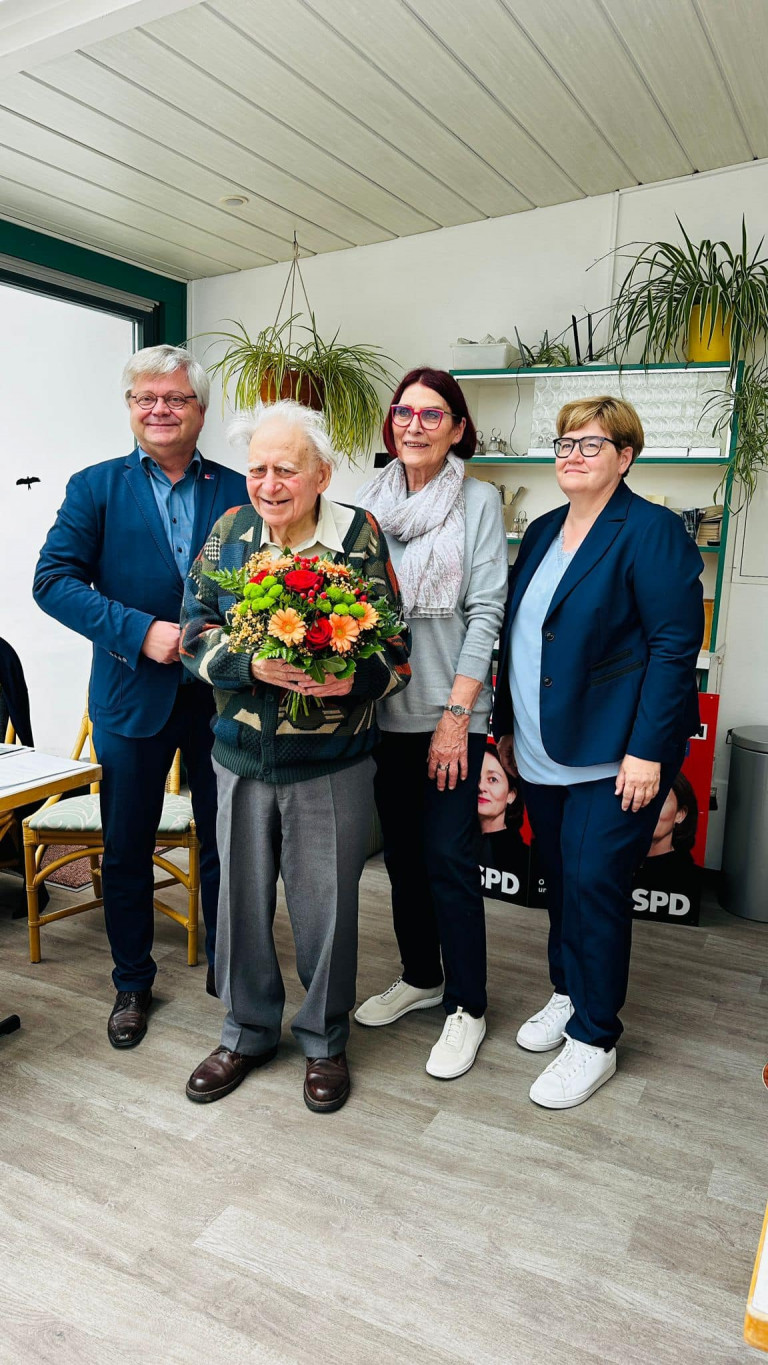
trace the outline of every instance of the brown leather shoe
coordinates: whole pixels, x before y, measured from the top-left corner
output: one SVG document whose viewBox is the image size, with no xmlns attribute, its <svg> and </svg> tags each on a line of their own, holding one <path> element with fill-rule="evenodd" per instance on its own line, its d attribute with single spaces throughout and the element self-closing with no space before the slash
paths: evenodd
<svg viewBox="0 0 768 1365">
<path fill-rule="evenodd" d="M 207 969 L 206 980 L 206 984 L 205 988 L 207 993 L 211 996 L 218 998 L 215 981 L 215 969 L 213 965 L 209 965 Z"/>
<path fill-rule="evenodd" d="M 308 1108 L 314 1112 L 333 1112 L 339 1109 L 345 1104 L 350 1092 L 350 1078 L 345 1053 L 343 1052 L 335 1056 L 326 1058 L 307 1058 L 304 1088 L 304 1099 Z"/>
<path fill-rule="evenodd" d="M 225 1096 L 238 1087 L 250 1071 L 273 1060 L 277 1053 L 277 1046 L 255 1055 L 247 1055 L 219 1046 L 192 1073 L 186 1086 L 186 1095 L 193 1102 L 206 1103 L 215 1101 Z"/>
<path fill-rule="evenodd" d="M 108 1038 L 112 1046 L 119 1049 L 131 1048 L 139 1044 L 147 1032 L 147 1015 L 152 999 L 151 987 L 141 991 L 118 991 L 113 1008 L 108 1021 Z"/>
</svg>

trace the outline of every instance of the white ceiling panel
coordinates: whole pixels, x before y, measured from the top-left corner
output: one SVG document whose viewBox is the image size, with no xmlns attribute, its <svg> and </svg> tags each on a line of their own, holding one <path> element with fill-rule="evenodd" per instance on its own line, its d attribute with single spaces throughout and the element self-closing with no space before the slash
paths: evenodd
<svg viewBox="0 0 768 1365">
<path fill-rule="evenodd" d="M 467 22 L 467 0 L 406 0 L 407 8 L 430 28 L 471 73 L 473 78 L 515 120 L 537 146 L 541 146 L 555 164 L 565 169 L 578 194 L 597 195 L 634 183 L 634 178 L 594 121 L 590 119 L 546 61 L 521 30 L 508 10 L 494 0 L 474 6 L 471 23 Z M 475 116 L 469 120 L 470 139 L 480 120 Z M 324 8 L 333 8 L 323 0 Z M 307 0 L 314 6 L 318 0 Z"/>
<path fill-rule="evenodd" d="M 713 52 L 692 0 L 644 0 L 639 6 L 636 0 L 599 0 L 617 35 L 641 74 L 695 169 L 702 170 L 749 160 L 753 153 L 724 83 Z M 720 114 L 715 125 L 702 118 L 702 111 L 717 108 Z"/>
<path fill-rule="evenodd" d="M 767 0 L 278 0 L 28 0 L 0 0 L 17 18 L 0 30 L 0 106 L 0 215 L 183 278 L 219 274 L 289 259 L 295 232 L 304 253 L 329 252 L 602 193 L 768 156 Z M 246 200 L 235 208 L 221 202 L 233 194 Z"/>
<path fill-rule="evenodd" d="M 333 62 L 323 87 L 348 107 L 359 107 L 363 101 L 376 121 L 383 118 L 395 91 L 405 110 L 412 108 L 407 121 L 413 129 L 417 118 L 424 133 L 405 145 L 419 159 L 434 164 L 435 123 L 448 130 L 463 153 L 469 152 L 486 168 L 491 168 L 531 207 L 580 197 L 580 188 L 540 144 L 536 143 L 465 63 L 460 42 L 456 53 L 446 45 L 440 25 L 430 26 L 423 5 L 419 14 L 398 0 L 380 0 L 373 6 L 366 0 L 348 0 L 342 10 L 334 0 L 284 0 L 280 7 L 277 30 L 273 24 L 265 40 L 272 49 L 294 50 L 301 28 L 312 22 L 306 10 L 309 6 L 323 21 L 312 29 L 318 44 L 333 42 Z M 238 14 L 249 11 L 248 0 L 228 0 L 228 9 L 234 2 Z M 312 76 L 311 63 L 306 52 L 303 75 Z M 457 162 L 456 146 L 447 145 L 447 155 Z M 449 174 L 442 162 L 442 175 Z"/>
<path fill-rule="evenodd" d="M 77 243 L 142 265 L 149 269 L 178 278 L 193 279 L 231 273 L 230 267 L 170 243 L 163 238 L 117 220 L 92 212 L 77 202 L 10 180 L 0 174 L 0 216 L 14 222 L 40 229 L 50 235 L 61 236 Z"/>
<path fill-rule="evenodd" d="M 333 188 L 341 184 L 349 202 L 361 201 L 358 211 L 389 230 L 388 218 L 399 215 L 409 223 L 408 232 L 416 232 L 439 225 L 437 220 L 412 207 L 401 195 L 376 184 L 364 167 L 358 172 L 332 153 L 317 138 L 304 136 L 235 88 L 229 88 L 209 72 L 211 55 L 200 45 L 194 47 L 196 62 L 188 60 L 149 34 L 138 31 L 95 47 L 88 55 L 124 80 L 119 107 L 129 118 L 136 94 L 148 90 L 161 104 L 182 112 L 188 119 L 188 137 L 191 151 L 196 147 L 196 120 L 204 121 L 207 126 L 278 166 L 287 166 L 298 179 Z M 261 92 L 261 77 L 250 68 L 244 85 L 251 95 Z M 162 112 L 154 130 L 163 132 Z"/>
<path fill-rule="evenodd" d="M 765 0 L 695 0 L 697 12 L 709 39 L 734 105 L 738 111 L 754 155 L 761 158 L 768 157 L 768 7 Z"/>
<path fill-rule="evenodd" d="M 82 111 L 95 111 L 109 119 L 117 144 L 122 148 L 127 133 L 155 142 L 178 166 L 189 165 L 193 176 L 197 167 L 220 173 L 228 181 L 225 193 L 241 191 L 254 199 L 253 208 L 259 222 L 291 240 L 295 228 L 310 249 L 321 250 L 306 238 L 306 227 L 314 227 L 336 236 L 341 244 L 360 244 L 406 231 L 418 231 L 431 224 L 411 213 L 404 228 L 391 232 L 292 172 L 295 158 L 300 149 L 305 161 L 309 159 L 299 138 L 292 158 L 287 149 L 280 167 L 235 139 L 211 128 L 198 113 L 172 106 L 166 99 L 144 89 L 137 81 L 84 54 L 74 54 L 63 61 L 48 65 L 31 79 L 49 86 L 68 98 L 71 108 L 70 119 L 79 119 Z M 309 168 L 320 182 L 329 180 L 333 164 L 316 166 L 320 158 L 314 158 Z M 341 191 L 351 194 L 352 186 L 341 185 Z"/>
<path fill-rule="evenodd" d="M 418 204 L 435 223 L 445 225 L 483 216 L 492 210 L 465 196 L 484 193 L 489 203 L 506 202 L 503 186 L 492 172 L 485 173 L 470 155 L 457 158 L 468 179 L 461 195 L 440 177 L 446 165 L 448 133 L 438 125 L 424 129 L 414 111 L 414 138 L 429 138 L 435 170 L 426 170 L 403 149 L 404 139 L 390 140 L 391 132 L 369 127 L 362 108 L 353 116 L 292 68 L 296 53 L 291 55 L 291 66 L 275 60 L 240 28 L 224 21 L 223 12 L 236 14 L 241 25 L 247 18 L 237 0 L 230 0 L 217 12 L 204 4 L 182 16 L 186 22 L 176 25 L 172 18 L 150 26 L 148 32 L 164 43 L 163 57 L 178 51 L 190 62 L 189 75 L 196 79 L 201 53 L 205 53 L 205 70 L 223 86 L 241 93 L 256 109 L 302 135 L 381 185 L 391 185 L 410 203 Z M 280 19 L 281 8 L 263 0 L 254 0 L 248 8 L 253 22 L 265 27 Z M 324 85 L 333 82 L 334 50 L 314 47 L 314 63 Z M 398 130 L 406 113 L 393 90 L 391 118 Z M 515 211 L 499 207 L 498 212 Z"/>
<path fill-rule="evenodd" d="M 610 24 L 598 0 L 509 0 L 502 1 L 559 77 L 605 134 L 640 184 L 689 174 L 695 169 L 638 70 Z M 670 5 L 680 4 L 680 0 L 667 0 Z"/>
<path fill-rule="evenodd" d="M 175 148 L 170 155 L 168 145 L 156 137 L 147 137 L 132 127 L 67 96 L 31 76 L 19 75 L 3 83 L 2 100 L 5 110 L 22 116 L 31 125 L 46 128 L 80 147 L 92 150 L 103 158 L 104 183 L 114 184 L 121 176 L 124 167 L 188 197 L 185 212 L 221 235 L 277 261 L 290 254 L 297 217 L 256 196 L 252 185 L 244 186 L 216 170 L 212 170 Z M 304 247 L 311 252 L 335 250 L 352 244 L 349 240 L 300 218 L 298 228 Z M 249 202 L 235 211 L 221 205 L 221 198 L 239 192 L 249 195 Z"/>
</svg>

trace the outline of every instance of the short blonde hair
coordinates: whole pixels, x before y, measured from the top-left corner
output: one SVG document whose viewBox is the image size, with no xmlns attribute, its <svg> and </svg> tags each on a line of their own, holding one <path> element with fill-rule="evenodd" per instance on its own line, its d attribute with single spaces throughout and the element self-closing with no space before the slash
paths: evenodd
<svg viewBox="0 0 768 1365">
<path fill-rule="evenodd" d="M 561 436 L 568 431 L 574 431 L 597 420 L 620 449 L 628 446 L 632 448 L 632 464 L 644 448 L 644 431 L 637 412 L 631 404 L 623 400 L 604 395 L 599 397 L 576 400 L 566 404 L 561 408 L 556 421 L 557 435 Z"/>
</svg>

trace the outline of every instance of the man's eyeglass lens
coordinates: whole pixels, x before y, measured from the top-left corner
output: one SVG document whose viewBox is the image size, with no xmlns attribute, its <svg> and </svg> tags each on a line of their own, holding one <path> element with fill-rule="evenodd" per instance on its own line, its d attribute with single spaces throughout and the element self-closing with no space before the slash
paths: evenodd
<svg viewBox="0 0 768 1365">
<path fill-rule="evenodd" d="M 129 395 L 142 410 L 149 410 L 154 408 L 161 398 L 171 409 L 178 410 L 183 409 L 186 404 L 195 400 L 196 395 L 186 395 L 179 393 L 171 393 L 166 395 L 158 396 L 151 393 L 135 394 Z"/>
<path fill-rule="evenodd" d="M 556 457 L 566 458 L 572 454 L 575 447 L 579 447 L 581 453 L 586 459 L 597 456 L 606 442 L 616 445 L 610 438 L 592 438 L 588 437 L 579 439 L 565 438 L 558 438 L 553 441 L 553 445 Z"/>
<path fill-rule="evenodd" d="M 414 415 L 418 415 L 422 426 L 425 430 L 436 430 L 440 425 L 444 417 L 453 415 L 440 408 L 426 408 L 418 409 L 405 405 L 392 405 L 391 410 L 393 424 L 399 427 L 407 427 L 412 422 Z"/>
</svg>

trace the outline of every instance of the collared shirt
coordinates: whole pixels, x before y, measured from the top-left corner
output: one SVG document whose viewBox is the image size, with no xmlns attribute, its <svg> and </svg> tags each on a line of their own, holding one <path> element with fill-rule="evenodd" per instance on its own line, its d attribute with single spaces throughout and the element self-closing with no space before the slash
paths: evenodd
<svg viewBox="0 0 768 1365">
<path fill-rule="evenodd" d="M 576 767 L 557 763 L 545 750 L 541 734 L 540 711 L 540 690 L 542 647 L 542 630 L 554 593 L 577 551 L 564 552 L 559 531 L 542 560 L 522 598 L 512 626 L 509 656 L 509 682 L 513 705 L 515 754 L 520 776 L 534 784 L 564 786 L 617 776 L 620 764 L 613 763 Z"/>
<path fill-rule="evenodd" d="M 325 552 L 344 553 L 343 539 L 352 523 L 355 513 L 355 509 L 333 502 L 321 494 L 319 498 L 319 513 L 316 527 L 307 540 L 296 546 L 291 547 L 292 553 L 310 556 L 316 554 L 321 555 Z M 279 557 L 285 547 L 271 540 L 270 530 L 264 522 L 259 549 L 272 551 L 273 557 Z"/>
<path fill-rule="evenodd" d="M 196 506 L 197 481 L 202 471 L 202 458 L 199 451 L 195 451 L 182 477 L 173 483 L 153 458 L 139 446 L 141 464 L 149 476 L 152 489 L 174 560 L 182 578 L 186 577 L 193 552 L 192 540 Z"/>
</svg>

